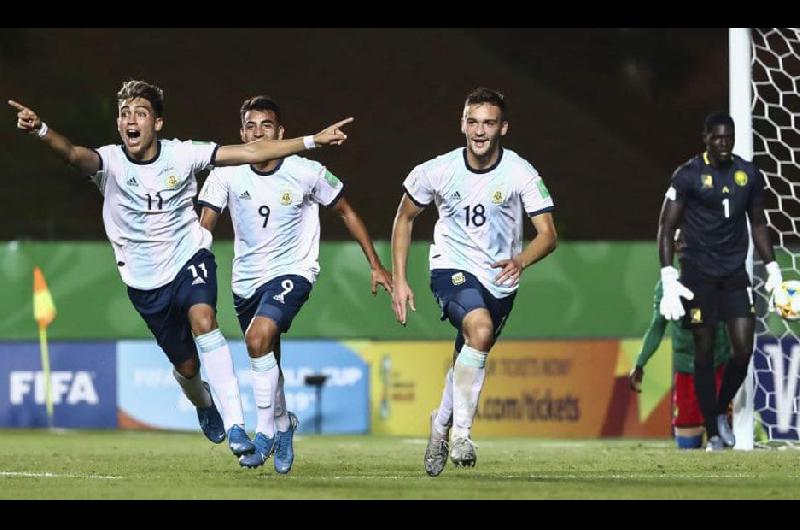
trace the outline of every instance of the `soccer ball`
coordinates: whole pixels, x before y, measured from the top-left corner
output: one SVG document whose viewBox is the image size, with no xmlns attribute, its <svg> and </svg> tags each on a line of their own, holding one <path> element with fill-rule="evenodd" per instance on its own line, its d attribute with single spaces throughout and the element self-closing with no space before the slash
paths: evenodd
<svg viewBox="0 0 800 530">
<path fill-rule="evenodd" d="M 800 320 L 800 281 L 794 280 L 784 281 L 773 293 L 772 297 L 776 313 L 784 319 L 790 321 L 796 321 Z"/>
</svg>

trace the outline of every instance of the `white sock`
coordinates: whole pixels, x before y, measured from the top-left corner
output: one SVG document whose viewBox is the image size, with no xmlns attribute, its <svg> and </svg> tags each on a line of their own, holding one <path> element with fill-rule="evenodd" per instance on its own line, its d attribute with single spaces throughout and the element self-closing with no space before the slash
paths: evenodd
<svg viewBox="0 0 800 530">
<path fill-rule="evenodd" d="M 279 380 L 280 372 L 273 351 L 261 357 L 250 359 L 252 374 L 253 387 L 257 409 L 257 425 L 256 430 L 269 438 L 273 438 L 275 430 L 275 395 Z"/>
<path fill-rule="evenodd" d="M 439 433 L 444 436 L 448 433 L 449 429 L 453 422 L 453 368 L 451 367 L 448 371 L 445 377 L 445 385 L 442 394 L 441 400 L 434 423 L 435 427 Z"/>
<path fill-rule="evenodd" d="M 279 376 L 278 385 L 275 394 L 275 405 L 274 418 L 276 431 L 287 432 L 289 429 L 291 424 L 288 414 L 284 389 L 284 377 L 282 371 Z"/>
<path fill-rule="evenodd" d="M 477 407 L 485 376 L 485 362 L 488 352 L 482 352 L 465 345 L 459 354 L 454 364 L 453 373 L 453 437 L 469 437 L 472 423 Z"/>
<path fill-rule="evenodd" d="M 208 333 L 195 337 L 196 344 L 210 385 L 219 400 L 220 412 L 222 416 L 226 432 L 235 424 L 244 426 L 243 410 L 238 382 L 233 366 L 232 356 L 224 337 L 218 328 Z"/>
<path fill-rule="evenodd" d="M 206 388 L 202 384 L 202 380 L 199 371 L 193 378 L 187 378 L 181 375 L 177 370 L 173 369 L 173 376 L 179 384 L 184 394 L 195 407 L 200 408 L 206 408 L 212 405 L 212 399 L 210 394 Z"/>
</svg>

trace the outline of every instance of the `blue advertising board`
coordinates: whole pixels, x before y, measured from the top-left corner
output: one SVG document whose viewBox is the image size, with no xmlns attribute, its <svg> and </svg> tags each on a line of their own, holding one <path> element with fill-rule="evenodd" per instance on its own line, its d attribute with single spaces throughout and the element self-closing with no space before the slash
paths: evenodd
<svg viewBox="0 0 800 530">
<path fill-rule="evenodd" d="M 49 343 L 50 383 L 53 406 L 53 423 L 49 426 L 46 410 L 46 381 L 41 362 L 39 342 L 10 342 L 0 343 L 0 426 L 6 427 L 113 428 L 117 427 L 116 392 L 116 346 L 114 342 L 64 342 L 58 341 Z"/>
<path fill-rule="evenodd" d="M 321 432 L 327 434 L 345 434 L 366 433 L 369 429 L 369 387 L 368 366 L 360 356 L 340 343 L 333 341 L 281 341 L 281 364 L 284 375 L 287 408 L 296 414 L 301 422 L 299 433 L 314 432 L 317 406 L 315 389 L 305 384 L 305 375 L 323 374 L 329 376 L 321 390 Z M 120 428 L 197 429 L 198 425 L 195 409 L 183 395 L 172 374 L 172 367 L 159 347 L 153 341 L 119 341 L 118 346 L 117 376 L 119 383 Z M 239 382 L 247 431 L 254 431 L 256 423 L 256 414 L 251 381 L 249 360 L 243 340 L 228 341 Z"/>
<path fill-rule="evenodd" d="M 754 401 L 754 408 L 760 417 L 763 426 L 767 429 L 772 440 L 800 440 L 800 426 L 800 373 L 800 343 L 796 337 L 787 336 L 779 340 L 774 337 L 758 337 L 753 362 L 756 386 Z"/>
</svg>

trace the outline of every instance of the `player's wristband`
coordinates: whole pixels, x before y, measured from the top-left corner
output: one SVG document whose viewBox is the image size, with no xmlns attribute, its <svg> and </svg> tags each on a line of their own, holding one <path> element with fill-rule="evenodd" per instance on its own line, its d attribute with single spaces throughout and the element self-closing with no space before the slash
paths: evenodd
<svg viewBox="0 0 800 530">
<path fill-rule="evenodd" d="M 44 122 L 42 122 L 40 127 L 36 132 L 37 136 L 41 138 L 43 138 L 47 133 L 49 129 L 48 128 L 47 124 Z"/>
<path fill-rule="evenodd" d="M 314 136 L 312 135 L 308 135 L 303 137 L 303 142 L 306 149 L 312 149 L 316 147 L 316 144 L 314 140 Z"/>
</svg>

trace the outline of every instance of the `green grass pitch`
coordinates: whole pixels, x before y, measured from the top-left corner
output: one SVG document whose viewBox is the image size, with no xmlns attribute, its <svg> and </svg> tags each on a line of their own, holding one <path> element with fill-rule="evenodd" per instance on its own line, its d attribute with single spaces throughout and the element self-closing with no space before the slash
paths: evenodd
<svg viewBox="0 0 800 530">
<path fill-rule="evenodd" d="M 297 436 L 295 443 L 296 461 L 291 473 L 283 477 L 273 471 L 271 458 L 265 467 L 254 470 L 240 468 L 225 444 L 213 445 L 198 433 L 115 431 L 64 431 L 0 430 L 0 499 L 476 499 L 735 499 L 739 498 L 800 499 L 800 451 L 757 450 L 752 452 L 729 451 L 708 454 L 702 451 L 677 451 L 671 441 L 492 439 L 477 439 L 478 466 L 460 470 L 449 464 L 438 478 L 427 477 L 422 464 L 426 440 L 419 438 L 368 436 Z"/>
</svg>

